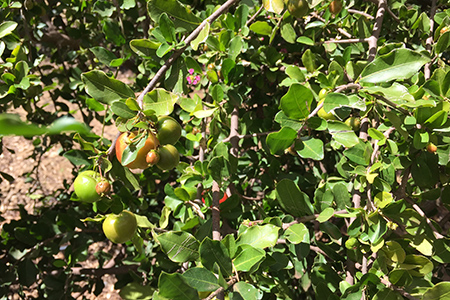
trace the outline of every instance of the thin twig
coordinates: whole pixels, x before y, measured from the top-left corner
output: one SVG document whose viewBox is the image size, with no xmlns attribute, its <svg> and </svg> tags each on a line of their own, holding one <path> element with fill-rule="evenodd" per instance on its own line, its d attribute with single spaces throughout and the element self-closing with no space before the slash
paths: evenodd
<svg viewBox="0 0 450 300">
<path fill-rule="evenodd" d="M 215 291 L 208 296 L 205 300 L 211 300 L 215 298 L 218 294 L 224 292 L 225 289 L 222 287 L 221 287 Z M 228 287 L 229 287 L 235 283 L 236 283 L 237 279 L 234 275 L 227 283 Z"/>
<path fill-rule="evenodd" d="M 140 95 L 138 96 L 137 101 L 142 108 L 143 99 L 146 94 L 156 87 L 157 84 L 171 66 L 176 60 L 186 49 L 189 46 L 190 42 L 194 40 L 205 26 L 208 23 L 212 23 L 221 15 L 236 3 L 241 0 L 228 0 L 198 26 L 184 41 L 185 42 L 185 46 L 175 51 L 171 56 L 165 63 L 158 71 Z"/>
<path fill-rule="evenodd" d="M 419 298 L 417 298 L 411 295 L 402 288 L 400 288 L 391 284 L 389 281 L 382 278 L 380 278 L 381 283 L 382 283 L 388 287 L 402 295 L 404 297 L 411 300 L 419 300 Z"/>
<path fill-rule="evenodd" d="M 430 33 L 426 41 L 426 48 L 429 53 L 432 54 L 433 35 L 434 27 L 434 18 L 436 11 L 436 0 L 432 0 L 432 3 L 430 11 L 430 18 L 429 16 L 430 22 Z M 425 63 L 424 72 L 424 76 L 427 81 L 431 76 L 431 67 L 432 63 L 431 61 L 426 64 Z"/>
<path fill-rule="evenodd" d="M 355 38 L 351 39 L 333 39 L 322 42 L 325 44 L 336 43 L 334 44 L 351 43 L 358 43 L 362 42 L 366 43 L 369 42 L 369 38 Z"/>
<path fill-rule="evenodd" d="M 339 27 L 337 29 L 339 33 L 340 33 L 348 38 L 351 38 L 352 37 L 348 32 L 343 29 Z M 327 22 L 327 21 L 315 12 L 314 13 L 313 11 L 312 16 L 325 23 Z"/>
<path fill-rule="evenodd" d="M 348 9 L 347 11 L 350 13 L 362 15 L 362 16 L 366 17 L 366 18 L 371 20 L 375 18 L 371 15 L 367 13 L 353 9 Z"/>
<path fill-rule="evenodd" d="M 378 40 L 381 30 L 383 20 L 387 5 L 387 0 L 379 0 L 378 3 L 378 8 L 376 16 L 376 21 L 373 28 L 372 34 L 369 38 L 369 52 L 368 61 L 370 62 L 374 60 L 377 53 L 377 44 Z"/>
</svg>

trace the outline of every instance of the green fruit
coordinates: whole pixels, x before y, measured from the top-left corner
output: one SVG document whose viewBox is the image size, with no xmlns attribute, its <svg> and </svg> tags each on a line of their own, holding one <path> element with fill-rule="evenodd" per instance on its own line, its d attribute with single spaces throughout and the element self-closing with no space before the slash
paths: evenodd
<svg viewBox="0 0 450 300">
<path fill-rule="evenodd" d="M 132 239 L 137 229 L 137 221 L 135 216 L 132 212 L 124 210 L 119 215 L 113 214 L 109 214 L 105 219 L 102 226 L 104 234 L 108 239 L 114 243 L 124 243 Z"/>
<path fill-rule="evenodd" d="M 163 170 L 169 170 L 175 168 L 178 164 L 180 159 L 178 150 L 172 145 L 168 144 L 168 145 L 161 146 L 158 150 L 159 156 L 159 161 L 156 166 Z"/>
<path fill-rule="evenodd" d="M 345 120 L 345 124 L 346 124 L 351 127 L 353 131 L 358 131 L 360 128 L 361 122 L 359 118 L 353 117 L 351 117 Z"/>
<path fill-rule="evenodd" d="M 100 181 L 101 177 L 99 173 L 92 170 L 88 170 L 90 171 L 85 171 L 79 174 L 76 178 L 74 182 L 74 190 L 80 201 L 85 202 L 92 203 L 100 200 L 101 196 L 97 193 L 96 188 L 97 183 Z"/>
<path fill-rule="evenodd" d="M 324 109 L 323 107 L 318 111 L 317 115 L 322 118 L 326 120 L 336 120 L 336 117 L 330 112 L 327 113 Z M 324 100 L 320 100 L 318 104 L 324 103 L 323 102 Z"/>
<path fill-rule="evenodd" d="M 158 119 L 157 126 L 157 140 L 158 138 L 160 144 L 162 145 L 171 144 L 175 144 L 179 139 L 181 135 L 182 129 L 180 125 L 176 120 L 169 116 L 163 116 Z"/>
<path fill-rule="evenodd" d="M 218 82 L 219 80 L 217 72 L 214 70 L 208 70 L 207 73 L 207 77 L 210 82 L 213 83 L 213 84 Z"/>
<path fill-rule="evenodd" d="M 309 8 L 308 4 L 306 0 L 285 0 L 286 6 L 287 4 L 287 9 L 291 15 L 297 18 L 301 18 L 306 15 L 309 9 Z"/>
<path fill-rule="evenodd" d="M 319 95 L 319 100 L 325 99 L 326 96 L 328 92 L 327 89 L 321 89 L 319 92 L 318 97 Z"/>
</svg>

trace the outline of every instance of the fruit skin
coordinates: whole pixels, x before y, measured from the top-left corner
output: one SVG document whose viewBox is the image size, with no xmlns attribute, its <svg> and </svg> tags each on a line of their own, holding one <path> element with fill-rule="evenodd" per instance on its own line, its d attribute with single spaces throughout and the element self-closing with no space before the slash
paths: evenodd
<svg viewBox="0 0 450 300">
<path fill-rule="evenodd" d="M 179 123 L 173 118 L 169 116 L 163 116 L 158 119 L 157 124 L 157 138 L 161 145 L 171 144 L 175 144 L 179 139 L 181 135 L 182 129 Z"/>
<path fill-rule="evenodd" d="M 150 165 L 152 166 L 158 163 L 160 158 L 160 157 L 157 151 L 155 150 L 151 150 L 147 153 L 146 158 L 146 162 Z"/>
<path fill-rule="evenodd" d="M 325 99 L 326 96 L 328 92 L 326 89 L 321 89 L 319 92 L 318 97 L 319 95 L 319 100 Z"/>
<path fill-rule="evenodd" d="M 147 153 L 151 150 L 157 148 L 160 144 L 157 138 L 150 131 L 148 137 L 144 145 L 138 152 L 135 160 L 125 166 L 131 169 L 145 169 L 149 166 L 146 160 Z M 131 142 L 137 135 L 137 131 L 133 132 L 126 132 L 121 134 L 117 140 L 115 146 L 116 156 L 119 162 L 122 163 L 122 157 L 124 150 L 128 147 Z"/>
<path fill-rule="evenodd" d="M 105 179 L 104 179 L 100 181 L 96 184 L 96 191 L 100 196 L 109 194 L 111 190 L 111 186 L 109 182 Z"/>
<path fill-rule="evenodd" d="M 285 0 L 285 3 L 287 7 L 287 9 L 291 15 L 297 18 L 301 18 L 306 15 L 309 9 L 309 8 L 308 4 L 306 0 Z"/>
<path fill-rule="evenodd" d="M 351 117 L 345 120 L 345 124 L 346 124 L 352 128 L 354 132 L 355 131 L 358 131 L 360 128 L 361 122 L 359 118 L 353 117 Z"/>
<path fill-rule="evenodd" d="M 100 200 L 102 196 L 97 193 L 96 188 L 97 183 L 99 182 L 101 177 L 99 173 L 92 170 L 88 170 L 81 173 L 77 176 L 74 182 L 74 189 L 75 193 L 82 202 L 92 203 Z"/>
<path fill-rule="evenodd" d="M 432 143 L 429 143 L 426 148 L 429 153 L 435 153 L 437 150 L 437 146 Z"/>
<path fill-rule="evenodd" d="M 336 117 L 330 112 L 327 113 L 324 109 L 323 106 L 317 113 L 318 116 L 326 120 L 336 120 Z M 324 102 L 324 99 L 323 99 L 318 103 L 319 105 Z"/>
<path fill-rule="evenodd" d="M 343 5 L 343 4 L 342 0 L 334 0 L 330 3 L 329 8 L 330 12 L 334 15 L 336 15 L 340 13 L 342 9 Z"/>
<path fill-rule="evenodd" d="M 226 192 L 225 192 L 223 196 L 219 201 L 219 205 L 220 204 L 224 202 L 228 199 L 228 196 Z M 205 199 L 202 197 L 202 202 L 205 203 Z M 203 191 L 202 195 L 205 193 Z"/>
<path fill-rule="evenodd" d="M 103 222 L 102 227 L 104 233 L 107 238 L 114 243 L 118 244 L 126 242 L 133 238 L 136 232 L 137 228 L 137 221 L 135 215 L 129 211 L 125 210 L 118 214 L 109 214 Z"/>
<path fill-rule="evenodd" d="M 174 168 L 178 165 L 180 158 L 178 150 L 172 145 L 170 144 L 169 144 L 161 146 L 158 150 L 158 153 L 160 157 L 158 164 L 157 162 L 157 167 L 163 170 L 169 170 Z"/>
</svg>

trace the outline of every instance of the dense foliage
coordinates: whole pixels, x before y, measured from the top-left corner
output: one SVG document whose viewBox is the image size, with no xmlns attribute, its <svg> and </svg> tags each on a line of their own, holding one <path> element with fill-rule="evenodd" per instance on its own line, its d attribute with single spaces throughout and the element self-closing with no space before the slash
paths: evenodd
<svg viewBox="0 0 450 300">
<path fill-rule="evenodd" d="M 41 299 L 68 299 L 102 292 L 102 274 L 114 274 L 118 280 L 115 286 L 123 299 L 196 299 L 200 297 L 242 299 L 445 299 L 450 292 L 449 274 L 450 138 L 450 70 L 447 58 L 450 41 L 450 3 L 446 0 L 413 1 L 399 0 L 310 0 L 306 1 L 258 0 L 120 0 L 22 1 L 0 0 L 0 142 L 15 134 L 33 139 L 35 158 L 52 147 L 62 147 L 61 154 L 73 164 L 73 179 L 89 169 L 96 179 L 85 178 L 88 197 L 71 192 L 72 182 L 42 199 L 43 205 L 33 213 L 19 207 L 20 218 L 2 224 L 0 246 L 0 295 L 27 297 L 35 289 Z M 89 127 L 95 119 L 119 132 L 134 132 L 121 149 L 116 142 L 94 134 Z M 95 194 L 93 187 L 100 181 L 111 183 L 111 191 Z M 112 250 L 89 255 L 88 247 L 97 243 Z M 93 257 L 101 265 L 96 269 L 84 269 L 80 264 Z M 113 225 L 118 216 L 126 215 L 133 222 L 125 227 Z M 163 134 L 162 121 L 171 116 L 173 133 Z M 149 168 L 128 169 L 136 157 L 141 158 L 140 167 L 151 161 Z M 140 155 L 148 137 L 159 137 L 167 146 L 156 140 Z M 107 219 L 107 233 L 115 243 L 106 238 L 101 225 Z M 129 83 L 121 75 L 128 70 L 134 75 Z M 10 175 L 0 170 L 0 179 L 13 181 Z M 19 108 L 26 112 L 26 120 L 14 113 Z M 120 162 L 116 159 L 115 150 L 120 148 Z M 82 120 L 72 117 L 81 112 Z"/>
</svg>

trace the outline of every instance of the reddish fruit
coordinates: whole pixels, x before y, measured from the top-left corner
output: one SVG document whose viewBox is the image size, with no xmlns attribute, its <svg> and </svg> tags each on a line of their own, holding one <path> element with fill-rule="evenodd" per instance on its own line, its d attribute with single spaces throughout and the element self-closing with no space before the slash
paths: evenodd
<svg viewBox="0 0 450 300">
<path fill-rule="evenodd" d="M 144 145 L 138 152 L 136 157 L 133 161 L 125 166 L 131 169 L 146 169 L 149 165 L 146 160 L 147 153 L 151 150 L 155 149 L 159 146 L 159 142 L 157 138 L 149 131 L 147 139 Z M 115 146 L 116 156 L 119 162 L 122 163 L 122 158 L 124 150 L 132 143 L 138 132 L 128 132 L 126 133 L 122 133 L 117 140 Z"/>
<path fill-rule="evenodd" d="M 147 154 L 146 158 L 146 162 L 150 165 L 152 166 L 157 164 L 159 162 L 160 158 L 160 157 L 157 151 L 155 150 L 150 150 Z"/>
<path fill-rule="evenodd" d="M 96 189 L 97 194 L 101 195 L 105 195 L 109 194 L 111 190 L 111 186 L 109 182 L 105 179 L 104 179 L 100 181 L 96 184 L 95 190 Z"/>
<path fill-rule="evenodd" d="M 429 143 L 426 148 L 429 153 L 435 153 L 437 150 L 437 146 L 432 143 Z"/>
<path fill-rule="evenodd" d="M 219 201 L 220 204 L 224 202 L 228 199 L 228 196 L 226 192 L 225 191 L 224 195 Z M 203 198 L 202 197 L 202 202 L 205 203 L 205 199 Z M 204 193 L 203 191 L 202 196 Z"/>
</svg>

